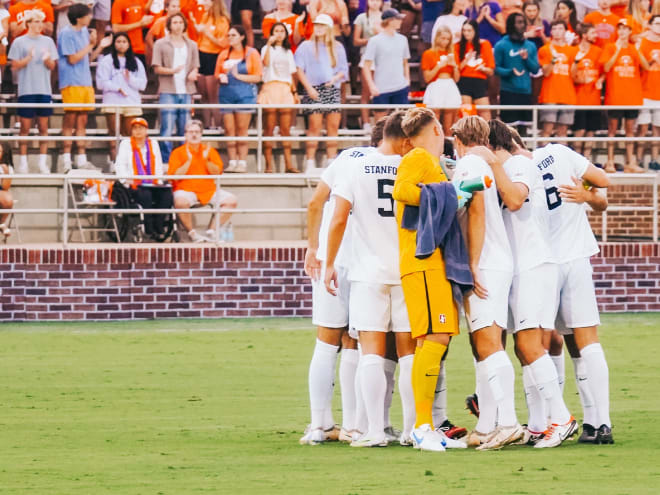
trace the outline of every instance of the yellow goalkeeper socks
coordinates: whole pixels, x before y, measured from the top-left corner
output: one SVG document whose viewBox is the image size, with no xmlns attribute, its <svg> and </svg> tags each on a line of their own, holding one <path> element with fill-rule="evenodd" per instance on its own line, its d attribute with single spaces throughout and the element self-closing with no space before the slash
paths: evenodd
<svg viewBox="0 0 660 495">
<path fill-rule="evenodd" d="M 427 340 L 425 340 L 422 346 L 416 348 L 412 372 L 412 383 L 415 402 L 416 416 L 416 428 L 424 424 L 429 424 L 433 429 L 432 408 L 442 358 L 448 348 L 445 345 Z"/>
</svg>

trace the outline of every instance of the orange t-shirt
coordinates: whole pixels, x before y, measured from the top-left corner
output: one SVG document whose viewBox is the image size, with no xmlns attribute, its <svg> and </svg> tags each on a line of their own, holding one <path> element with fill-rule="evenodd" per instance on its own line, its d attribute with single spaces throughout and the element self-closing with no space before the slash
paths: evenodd
<svg viewBox="0 0 660 495">
<path fill-rule="evenodd" d="M 625 48 L 621 49 L 614 64 L 606 76 L 606 84 L 605 105 L 642 105 L 643 103 L 639 56 L 634 46 L 629 45 Z M 603 65 L 612 58 L 616 50 L 615 44 L 607 44 L 601 55 L 600 61 Z"/>
<path fill-rule="evenodd" d="M 611 12 L 616 15 L 620 17 L 625 17 L 628 13 L 628 0 L 623 2 L 616 5 L 611 5 L 610 8 Z"/>
<path fill-rule="evenodd" d="M 229 73 L 228 67 L 225 66 L 225 62 L 230 61 L 239 61 L 246 58 L 247 72 L 250 75 L 262 75 L 262 64 L 261 57 L 258 51 L 251 47 L 247 47 L 247 51 L 244 55 L 235 51 L 228 49 L 223 50 L 219 55 L 217 61 L 214 75 L 217 77 L 220 73 Z"/>
<path fill-rule="evenodd" d="M 181 0 L 180 9 L 186 18 L 188 27 L 187 32 L 188 32 L 188 36 L 191 40 L 196 42 L 198 39 L 198 34 L 193 22 L 191 22 L 191 15 L 195 19 L 195 23 L 199 24 L 206 13 L 204 6 L 197 3 L 197 0 Z"/>
<path fill-rule="evenodd" d="M 149 32 L 153 37 L 154 41 L 165 37 L 166 33 L 166 29 L 167 17 L 161 17 L 155 21 L 149 31 Z"/>
<path fill-rule="evenodd" d="M 141 0 L 115 0 L 112 6 L 111 19 L 111 24 L 132 24 L 140 21 L 147 13 L 144 8 L 145 3 Z M 136 28 L 126 32 L 131 42 L 134 53 L 139 54 L 145 54 L 145 48 L 142 28 Z"/>
<path fill-rule="evenodd" d="M 285 24 L 289 35 L 289 41 L 294 52 L 296 47 L 293 38 L 293 34 L 295 26 L 296 21 L 298 17 L 295 13 L 290 16 L 278 21 L 274 16 L 274 14 L 270 14 L 264 18 L 262 24 L 262 31 L 264 40 L 267 41 L 271 34 L 271 29 L 274 24 L 278 22 Z"/>
<path fill-rule="evenodd" d="M 602 50 L 595 45 L 592 45 L 589 50 L 577 64 L 578 73 L 585 75 L 585 82 L 580 84 L 575 84 L 577 100 L 577 104 L 582 105 L 601 105 L 601 90 L 596 88 L 596 82 L 600 76 L 602 69 L 602 65 L 600 61 Z"/>
<path fill-rule="evenodd" d="M 214 43 L 205 35 L 198 35 L 197 44 L 200 52 L 217 54 L 228 47 L 229 43 L 227 35 L 230 27 L 230 20 L 223 16 L 214 23 L 208 16 L 205 16 L 199 24 L 207 26 L 214 36 L 222 41 L 222 45 L 218 45 Z"/>
<path fill-rule="evenodd" d="M 549 43 L 539 49 L 538 54 L 539 65 L 544 66 L 551 63 L 554 57 L 556 61 L 553 65 L 552 71 L 549 75 L 544 77 L 539 98 L 539 103 L 554 104 L 568 104 L 573 105 L 577 102 L 575 89 L 572 78 L 570 74 L 570 70 L 577 52 L 577 48 L 570 46 L 560 46 Z"/>
<path fill-rule="evenodd" d="M 19 2 L 9 7 L 9 23 L 15 22 L 19 23 L 23 21 L 23 13 L 27 10 L 38 10 L 44 13 L 46 15 L 44 22 L 49 22 L 54 23 L 54 12 L 50 2 L 43 0 L 37 0 L 37 2 L 29 4 L 23 2 Z M 27 26 L 26 29 L 16 36 L 27 34 Z"/>
<path fill-rule="evenodd" d="M 660 41 L 656 42 L 643 38 L 640 47 L 640 51 L 648 62 L 650 66 L 649 70 L 642 72 L 643 97 L 648 99 L 660 101 Z"/>
<path fill-rule="evenodd" d="M 495 63 L 492 46 L 488 40 L 480 40 L 480 59 L 486 67 L 493 69 L 495 68 Z M 479 59 L 474 59 L 473 63 L 464 67 L 460 72 L 460 77 L 487 79 L 487 75 L 475 68 L 480 65 Z M 460 64 L 460 44 L 456 43 L 454 46 L 454 52 L 456 61 Z M 474 50 L 472 43 L 467 42 L 465 52 L 466 54 Z"/>
<path fill-rule="evenodd" d="M 185 144 L 174 149 L 170 155 L 169 162 L 168 175 L 175 175 L 177 170 L 191 158 L 191 163 L 187 173 L 189 175 L 210 175 L 207 166 L 207 160 L 220 168 L 220 173 L 222 173 L 223 167 L 223 163 L 218 153 L 215 149 L 202 144 L 197 152 L 190 149 L 187 144 Z M 174 181 L 173 184 L 174 191 L 182 190 L 194 192 L 202 205 L 207 204 L 213 196 L 216 190 L 216 184 L 214 179 L 183 179 Z M 208 148 L 208 154 L 206 159 L 204 153 Z"/>
<path fill-rule="evenodd" d="M 446 50 L 439 50 L 429 49 L 423 52 L 420 66 L 422 70 L 432 70 L 437 64 L 443 56 L 445 57 L 450 53 Z M 446 74 L 453 75 L 455 67 L 447 65 L 440 69 L 433 79 L 427 83 L 430 84 L 439 78 L 440 74 Z"/>
<path fill-rule="evenodd" d="M 597 36 L 596 44 L 602 49 L 606 44 L 615 42 L 617 38 L 617 25 L 619 18 L 621 17 L 613 13 L 606 16 L 598 11 L 594 11 L 584 16 L 584 23 L 588 23 L 593 24 L 596 30 Z"/>
</svg>

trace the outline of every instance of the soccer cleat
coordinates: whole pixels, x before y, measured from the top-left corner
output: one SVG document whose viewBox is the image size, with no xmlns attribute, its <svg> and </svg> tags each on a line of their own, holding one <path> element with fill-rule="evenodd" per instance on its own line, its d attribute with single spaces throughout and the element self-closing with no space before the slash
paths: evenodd
<svg viewBox="0 0 660 495">
<path fill-rule="evenodd" d="M 496 434 L 497 430 L 493 430 L 492 432 L 488 433 L 482 433 L 476 430 L 472 430 L 467 436 L 467 445 L 471 447 L 477 447 L 481 445 L 489 442 L 493 437 Z"/>
<path fill-rule="evenodd" d="M 351 443 L 353 440 L 353 433 L 357 430 L 346 430 L 346 429 L 342 427 L 339 433 L 338 440 L 339 442 L 346 443 Z"/>
<path fill-rule="evenodd" d="M 413 448 L 425 451 L 444 452 L 446 448 L 445 436 L 432 429 L 429 424 L 425 424 L 412 430 L 411 436 L 413 443 Z"/>
<path fill-rule="evenodd" d="M 385 436 L 388 442 L 389 443 L 398 442 L 402 434 L 402 432 L 396 429 L 393 426 L 389 425 L 391 426 L 387 426 L 384 430 Z"/>
<path fill-rule="evenodd" d="M 402 432 L 399 442 L 400 445 L 406 447 L 413 446 L 413 441 L 411 435 L 407 435 L 403 433 Z"/>
<path fill-rule="evenodd" d="M 453 439 L 458 439 L 463 437 L 467 435 L 467 429 L 453 425 L 447 418 L 440 426 L 435 429 L 437 430 L 441 430 L 448 438 Z"/>
<path fill-rule="evenodd" d="M 463 449 L 467 448 L 467 443 L 461 440 L 449 438 L 445 433 L 441 430 L 436 429 L 435 431 L 442 437 L 444 444 L 445 449 Z"/>
<path fill-rule="evenodd" d="M 556 424 L 552 424 L 549 429 L 544 432 L 544 437 L 534 445 L 534 448 L 550 448 L 559 446 L 564 441 L 576 433 L 578 429 L 578 423 L 572 415 L 567 423 L 560 425 Z"/>
<path fill-rule="evenodd" d="M 354 440 L 349 446 L 359 448 L 380 447 L 385 447 L 389 444 L 384 433 L 382 435 L 370 437 L 367 433 L 359 438 L 358 440 Z"/>
<path fill-rule="evenodd" d="M 595 427 L 587 423 L 583 423 L 583 430 L 578 440 L 578 443 L 596 443 L 597 435 L 597 431 Z"/>
<path fill-rule="evenodd" d="M 499 449 L 509 444 L 511 444 L 519 440 L 524 435 L 524 431 L 520 423 L 509 427 L 498 427 L 495 434 L 490 441 L 479 446 L 475 449 L 480 451 Z"/>
<path fill-rule="evenodd" d="M 595 442 L 597 444 L 613 444 L 614 442 L 611 429 L 608 425 L 603 424 L 598 428 L 597 432 L 597 436 Z"/>
<path fill-rule="evenodd" d="M 465 404 L 466 402 L 466 409 L 468 409 L 470 413 L 474 415 L 478 418 L 480 413 L 479 412 L 478 397 L 476 393 L 466 397 Z"/>
<path fill-rule="evenodd" d="M 318 445 L 326 441 L 326 437 L 325 433 L 322 428 L 316 428 L 307 430 L 304 435 L 298 442 L 302 445 Z"/>
<path fill-rule="evenodd" d="M 524 433 L 520 440 L 513 443 L 513 445 L 524 445 L 533 446 L 540 440 L 544 437 L 544 432 L 536 432 L 529 429 L 527 425 L 523 425 Z"/>
<path fill-rule="evenodd" d="M 341 429 L 337 424 L 334 425 L 324 430 L 325 435 L 326 437 L 326 441 L 338 441 Z"/>
</svg>

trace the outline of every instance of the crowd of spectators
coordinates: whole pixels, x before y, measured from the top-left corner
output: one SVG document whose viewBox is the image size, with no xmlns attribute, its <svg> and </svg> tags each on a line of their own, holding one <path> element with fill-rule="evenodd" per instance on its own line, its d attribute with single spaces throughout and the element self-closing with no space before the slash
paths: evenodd
<svg viewBox="0 0 660 495">
<path fill-rule="evenodd" d="M 264 135 L 289 136 L 298 114 L 295 104 L 335 104 L 345 101 L 349 88 L 365 102 L 391 104 L 409 103 L 413 89 L 424 89 L 423 102 L 436 111 L 447 130 L 460 114 L 476 112 L 475 105 L 491 104 L 512 105 L 643 105 L 645 111 L 575 111 L 570 108 L 539 112 L 543 135 L 562 138 L 570 134 L 588 137 L 601 130 L 614 137 L 622 123 L 626 136 L 660 136 L 660 0 L 597 0 L 597 9 L 591 0 L 439 0 L 81 0 L 9 0 L 0 11 L 0 64 L 19 102 L 28 104 L 17 111 L 22 137 L 35 122 L 41 135 L 47 136 L 52 107 L 30 107 L 29 103 L 48 104 L 56 87 L 65 105 L 61 134 L 73 138 L 61 144 L 62 169 L 89 167 L 85 139 L 89 110 L 75 105 L 95 102 L 95 93 L 101 94 L 109 134 L 116 132 L 116 105 L 122 105 L 118 131 L 131 136 L 131 122 L 142 115 L 141 104 L 143 92 L 155 87 L 160 104 L 190 104 L 195 96 L 219 107 L 195 112 L 205 129 L 222 129 L 226 136 L 245 137 L 256 116 L 253 108 L 227 109 L 225 104 L 286 104 L 292 109 L 264 111 Z M 303 110 L 307 136 L 337 136 L 343 115 L 337 108 L 322 106 Z M 159 111 L 160 137 L 184 136 L 191 109 L 173 106 Z M 248 168 L 248 142 L 240 138 L 221 145 L 228 157 L 224 172 L 245 172 Z M 305 142 L 304 171 L 315 169 L 337 154 L 337 142 L 325 142 L 325 158 L 317 162 L 317 141 Z M 638 171 L 646 150 L 645 143 L 626 145 L 625 171 Z M 532 112 L 513 109 L 500 112 L 500 118 L 525 130 Z M 19 141 L 16 172 L 28 172 L 27 141 Z M 39 141 L 38 171 L 48 174 L 54 166 L 47 163 L 47 141 Z M 159 155 L 166 168 L 171 160 L 174 142 L 159 140 Z M 286 172 L 298 172 L 289 143 L 282 144 Z M 267 173 L 275 170 L 272 140 L 263 145 Z M 380 112 L 363 111 L 359 125 L 367 130 Z M 650 168 L 660 169 L 660 145 L 652 144 Z M 607 171 L 615 171 L 615 143 L 608 143 Z M 593 152 L 590 141 L 574 145 L 587 156 Z M 119 158 L 115 143 L 111 143 L 109 157 L 113 166 Z M 492 112 L 480 109 L 482 116 L 489 118 Z"/>
</svg>

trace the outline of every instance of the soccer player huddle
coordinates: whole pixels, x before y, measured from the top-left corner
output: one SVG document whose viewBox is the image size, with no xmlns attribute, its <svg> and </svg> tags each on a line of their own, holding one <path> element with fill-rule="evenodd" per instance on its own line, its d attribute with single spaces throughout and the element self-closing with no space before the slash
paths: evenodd
<svg viewBox="0 0 660 495">
<path fill-rule="evenodd" d="M 586 215 L 586 205 L 600 212 L 608 206 L 605 196 L 597 189 L 609 186 L 607 174 L 564 145 L 548 144 L 529 153 L 516 131 L 498 120 L 487 121 L 477 116 L 464 117 L 452 127 L 455 168 L 451 175 L 442 127 L 430 109 L 417 108 L 394 112 L 374 125 L 371 146 L 346 149 L 324 171 L 308 209 L 308 248 L 304 268 L 313 281 L 313 321 L 319 330 L 309 372 L 311 423 L 299 443 L 311 446 L 335 439 L 356 447 L 383 447 L 392 442 L 438 453 L 453 448 L 498 449 L 511 444 L 555 447 L 578 433 L 578 424 L 563 400 L 564 364 L 562 356 L 564 341 L 572 358 L 584 417 L 580 443 L 613 443 L 609 413 L 609 380 L 607 363 L 596 332 L 599 321 L 590 259 L 599 249 Z M 459 312 L 465 313 L 476 374 L 476 392 L 468 397 L 468 406 L 479 419 L 472 432 L 452 424 L 448 417 L 445 360 L 452 338 L 459 334 Z M 516 357 L 520 360 L 528 413 L 527 425 L 520 425 L 514 405 L 515 370 L 505 350 L 507 333 L 513 335 Z M 403 417 L 402 431 L 396 430 L 389 420 L 397 361 Z M 331 407 L 337 358 L 340 351 L 341 427 L 335 425 Z"/>
</svg>

